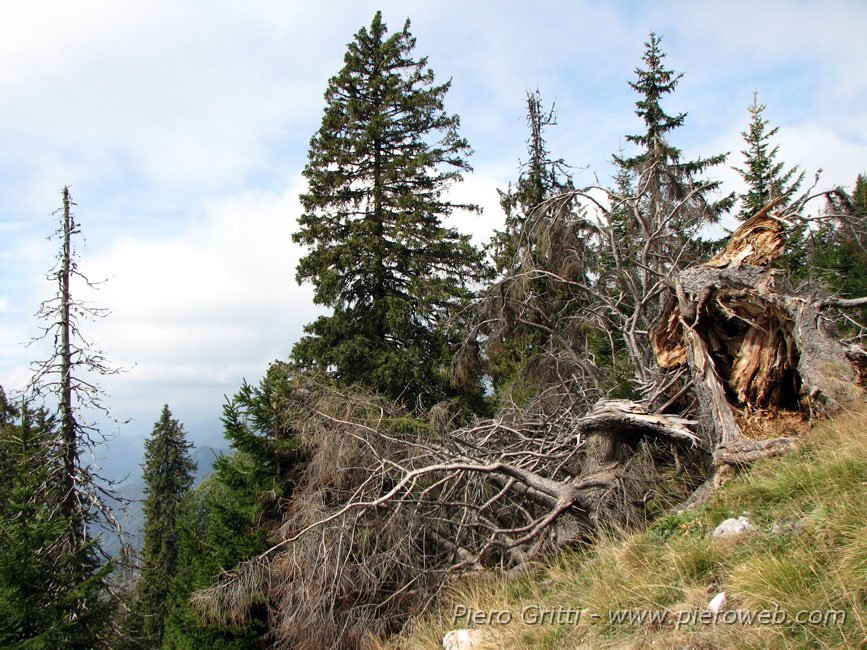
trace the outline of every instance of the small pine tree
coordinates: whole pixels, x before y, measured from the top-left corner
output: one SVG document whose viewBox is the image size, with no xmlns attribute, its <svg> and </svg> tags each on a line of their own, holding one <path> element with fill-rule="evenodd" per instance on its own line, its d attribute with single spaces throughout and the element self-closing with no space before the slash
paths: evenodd
<svg viewBox="0 0 867 650">
<path fill-rule="evenodd" d="M 867 296 L 867 175 L 859 174 L 850 197 L 840 205 L 830 205 L 833 216 L 816 232 L 811 234 L 810 251 L 809 277 L 821 280 L 831 292 L 845 298 L 856 298 Z M 863 324 L 867 324 L 867 306 L 849 312 Z M 853 334 L 852 326 L 846 326 L 845 331 Z"/>
<path fill-rule="evenodd" d="M 226 436 L 235 451 L 233 455 L 219 458 L 215 463 L 213 475 L 186 499 L 180 526 L 178 570 L 171 589 L 169 616 L 164 648 L 266 648 L 267 609 L 265 605 L 268 594 L 254 594 L 255 604 L 249 612 L 226 612 L 226 621 L 204 621 L 190 603 L 190 596 L 198 590 L 213 586 L 225 572 L 267 548 L 273 531 L 280 521 L 279 503 L 290 497 L 305 456 L 291 423 L 294 410 L 303 406 L 288 363 L 274 362 L 258 385 L 244 384 L 231 401 L 224 406 L 223 422 Z"/>
<path fill-rule="evenodd" d="M 297 281 L 313 283 L 316 302 L 333 310 L 305 327 L 308 335 L 296 344 L 291 355 L 300 368 L 324 371 L 344 385 L 359 383 L 412 406 L 429 405 L 456 393 L 449 385 L 450 362 L 459 340 L 448 319 L 470 301 L 470 284 L 482 273 L 482 257 L 465 236 L 442 223 L 455 210 L 477 208 L 448 202 L 442 194 L 468 170 L 469 144 L 458 134 L 459 118 L 446 113 L 442 104 L 450 83 L 436 85 L 426 58 L 413 59 L 414 40 L 407 21 L 402 30 L 389 37 L 379 11 L 368 29 L 362 28 L 348 48 L 343 69 L 328 82 L 322 126 L 312 139 L 304 173 L 309 188 L 301 198 L 304 211 L 293 239 L 310 249 L 297 266 Z"/>
<path fill-rule="evenodd" d="M 768 128 L 770 122 L 762 116 L 767 106 L 758 102 L 758 92 L 754 91 L 752 104 L 748 108 L 750 115 L 750 122 L 747 130 L 741 133 L 747 148 L 741 151 L 744 157 L 745 164 L 742 168 L 734 167 L 747 184 L 747 191 L 739 196 L 741 205 L 738 219 L 744 220 L 752 216 L 769 203 L 772 198 L 781 197 L 784 201 L 798 190 L 804 179 L 804 173 L 796 166 L 786 170 L 784 163 L 776 160 L 779 150 L 779 145 L 772 145 L 771 140 L 778 132 L 779 127 Z"/>
<path fill-rule="evenodd" d="M 171 583 L 177 571 L 178 555 L 178 521 L 183 498 L 192 485 L 196 467 L 189 455 L 192 444 L 187 441 L 182 425 L 172 417 L 169 407 L 165 405 L 149 439 L 145 444 L 143 472 L 147 495 L 143 507 L 145 518 L 141 570 L 135 593 L 134 612 L 140 623 L 136 627 L 141 631 L 143 647 L 157 648 L 162 646 Z"/>
</svg>

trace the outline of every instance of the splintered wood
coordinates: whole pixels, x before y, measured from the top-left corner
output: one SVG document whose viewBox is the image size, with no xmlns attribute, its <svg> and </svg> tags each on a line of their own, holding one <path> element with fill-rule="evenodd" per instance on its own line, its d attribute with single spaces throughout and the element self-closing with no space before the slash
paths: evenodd
<svg viewBox="0 0 867 650">
<path fill-rule="evenodd" d="M 788 221 L 778 216 L 771 215 L 771 210 L 777 202 L 772 202 L 766 206 L 754 216 L 744 222 L 734 233 L 723 251 L 703 265 L 718 268 L 734 265 L 747 264 L 759 266 L 765 266 L 780 256 L 785 251 L 785 229 L 791 225 Z"/>
<path fill-rule="evenodd" d="M 830 413 L 863 396 L 863 375 L 857 371 L 867 359 L 863 349 L 837 340 L 821 323 L 821 310 L 834 301 L 822 301 L 811 295 L 794 295 L 786 290 L 782 272 L 768 266 L 785 251 L 785 235 L 790 224 L 784 217 L 772 214 L 773 202 L 740 226 L 723 251 L 708 261 L 681 271 L 671 284 L 671 298 L 649 335 L 658 366 L 668 369 L 685 365 L 689 368 L 705 427 L 716 446 L 729 447 L 740 438 L 758 413 L 787 414 L 800 419 L 814 413 Z M 769 452 L 772 447 L 753 449 L 742 457 L 748 459 Z"/>
<path fill-rule="evenodd" d="M 681 329 L 680 320 L 681 316 L 676 302 L 672 301 L 669 305 L 667 312 L 656 327 L 650 333 L 651 345 L 658 365 L 664 369 L 670 369 L 678 367 L 686 363 L 686 350 Z"/>
<path fill-rule="evenodd" d="M 770 214 L 772 203 L 743 224 L 732 236 L 724 251 L 691 271 L 692 286 L 678 292 L 678 301 L 670 301 L 668 309 L 651 333 L 650 339 L 659 367 L 670 369 L 687 363 L 687 342 L 683 335 L 683 326 L 693 329 L 704 339 L 716 374 L 725 381 L 729 393 L 738 406 L 749 405 L 758 409 L 792 403 L 798 399 L 786 382 L 797 363 L 795 348 L 791 345 L 792 321 L 786 314 L 767 299 L 768 283 L 750 283 L 754 276 L 742 281 L 732 272 L 742 265 L 765 266 L 778 257 L 785 249 L 784 232 L 787 222 Z M 683 323 L 682 312 L 692 313 L 692 323 Z M 720 274 L 717 269 L 729 269 L 730 273 Z"/>
</svg>

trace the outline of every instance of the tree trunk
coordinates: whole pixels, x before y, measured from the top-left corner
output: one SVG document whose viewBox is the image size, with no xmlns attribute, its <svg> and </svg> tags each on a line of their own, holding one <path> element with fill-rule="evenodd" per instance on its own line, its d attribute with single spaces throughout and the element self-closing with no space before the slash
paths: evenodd
<svg viewBox="0 0 867 650">
<path fill-rule="evenodd" d="M 771 216 L 772 203 L 738 229 L 723 252 L 707 262 L 681 271 L 671 284 L 673 297 L 651 333 L 651 341 L 659 365 L 668 369 L 687 364 L 692 377 L 703 426 L 711 442 L 718 470 L 727 465 L 741 465 L 765 455 L 774 455 L 789 446 L 787 437 L 768 444 L 751 445 L 741 440 L 759 418 L 787 414 L 806 419 L 814 415 L 829 415 L 864 397 L 862 368 L 867 364 L 867 355 L 861 347 L 840 342 L 823 320 L 823 309 L 859 305 L 861 301 L 818 300 L 814 294 L 794 295 L 785 285 L 782 271 L 768 267 L 785 249 L 784 233 L 788 224 L 781 216 Z"/>
<path fill-rule="evenodd" d="M 63 473 L 61 481 L 64 491 L 62 505 L 64 518 L 71 523 L 72 544 L 76 546 L 83 537 L 84 523 L 78 511 L 75 479 L 77 463 L 77 434 L 72 401 L 72 387 L 71 298 L 70 282 L 72 271 L 72 256 L 71 237 L 74 229 L 69 188 L 63 187 L 63 239 L 61 259 L 61 267 L 59 275 L 61 311 L 60 316 L 60 392 L 61 434 Z"/>
</svg>

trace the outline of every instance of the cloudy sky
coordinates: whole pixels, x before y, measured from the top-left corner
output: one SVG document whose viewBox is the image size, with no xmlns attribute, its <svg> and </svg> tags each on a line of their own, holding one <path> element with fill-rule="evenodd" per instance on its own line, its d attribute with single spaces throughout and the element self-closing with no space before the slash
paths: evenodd
<svg viewBox="0 0 867 650">
<path fill-rule="evenodd" d="M 526 91 L 538 88 L 546 102 L 556 102 L 559 124 L 549 132 L 550 149 L 576 167 L 578 183 L 610 179 L 610 155 L 625 143 L 623 135 L 640 131 L 629 82 L 651 29 L 662 35 L 669 66 L 686 74 L 666 108 L 690 114 L 674 141 L 689 157 L 730 151 L 732 164 L 740 164 L 740 136 L 754 88 L 768 107 L 765 115 L 778 127 L 782 159 L 812 172 L 822 167 L 824 185 L 851 184 L 867 162 L 867 2 L 721 2 L 435 1 L 400 2 L 251 0 L 33 1 L 0 3 L 0 386 L 19 389 L 28 377 L 28 362 L 45 351 L 20 345 L 38 332 L 34 311 L 53 290 L 43 275 L 52 265 L 56 244 L 45 239 L 53 231 L 62 185 L 70 184 L 87 242 L 81 250 L 84 270 L 94 279 L 110 279 L 98 294 L 87 296 L 113 313 L 87 330 L 111 360 L 130 371 L 102 381 L 115 416 L 134 420 L 118 428 L 121 435 L 147 434 L 166 401 L 196 440 L 215 436 L 224 395 L 234 393 L 243 378 L 257 382 L 270 360 L 284 357 L 316 312 L 309 288 L 294 284 L 294 267 L 302 252 L 291 243 L 309 138 L 319 126 L 327 80 L 340 69 L 346 45 L 379 8 L 393 30 L 410 17 L 419 55 L 426 55 L 439 80 L 453 79 L 446 108 L 462 117 L 462 132 L 474 147 L 474 173 L 455 192 L 487 207 L 484 217 L 454 222 L 481 241 L 500 220 L 496 191 L 513 179 L 524 149 L 523 103 Z M 736 174 L 727 168 L 716 172 L 732 190 L 740 190 Z"/>
</svg>

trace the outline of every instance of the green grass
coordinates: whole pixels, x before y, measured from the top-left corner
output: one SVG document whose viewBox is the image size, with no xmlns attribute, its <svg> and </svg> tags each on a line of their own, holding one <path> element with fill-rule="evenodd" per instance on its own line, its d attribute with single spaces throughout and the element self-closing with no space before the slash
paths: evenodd
<svg viewBox="0 0 867 650">
<path fill-rule="evenodd" d="M 508 610 L 514 615 L 509 625 L 475 625 L 489 630 L 492 648 L 707 648 L 867 648 L 867 411 L 837 417 L 813 430 L 798 449 L 778 459 L 763 461 L 725 485 L 708 505 L 698 511 L 666 515 L 645 532 L 603 539 L 584 549 L 562 553 L 537 572 L 517 578 L 489 578 L 455 584 L 441 610 L 414 624 L 412 632 L 384 646 L 395 648 L 440 648 L 444 632 L 467 623 L 454 624 L 451 615 L 457 603 L 477 611 Z M 689 611 L 701 612 L 719 590 L 728 593 L 727 612 L 786 611 L 791 617 L 801 610 L 845 612 L 845 620 L 827 620 L 817 624 L 686 624 L 677 628 L 672 622 Z M 529 606 L 549 610 L 584 610 L 579 624 L 550 623 L 530 625 L 521 621 L 521 612 Z M 609 622 L 609 613 L 624 608 L 670 612 L 667 623 L 630 625 Z M 713 539 L 710 532 L 724 518 L 747 515 L 760 531 L 733 539 Z M 790 526 L 786 534 L 770 534 L 775 521 Z"/>
</svg>

